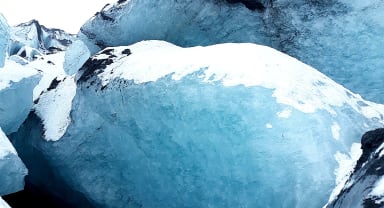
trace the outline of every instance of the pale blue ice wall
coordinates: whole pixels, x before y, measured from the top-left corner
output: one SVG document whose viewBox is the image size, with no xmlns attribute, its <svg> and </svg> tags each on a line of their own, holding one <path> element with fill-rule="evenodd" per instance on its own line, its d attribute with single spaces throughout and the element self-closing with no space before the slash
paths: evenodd
<svg viewBox="0 0 384 208">
<path fill-rule="evenodd" d="M 4 62 L 8 48 L 9 42 L 9 27 L 5 18 L 0 13 L 0 67 L 2 67 L 4 66 Z"/>
</svg>

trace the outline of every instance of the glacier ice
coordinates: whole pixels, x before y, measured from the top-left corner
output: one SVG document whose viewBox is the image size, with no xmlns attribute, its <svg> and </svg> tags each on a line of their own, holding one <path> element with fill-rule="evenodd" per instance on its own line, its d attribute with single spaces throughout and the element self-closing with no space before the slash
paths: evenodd
<svg viewBox="0 0 384 208">
<path fill-rule="evenodd" d="M 108 5 L 82 26 L 78 35 L 88 46 L 93 54 L 103 48 L 110 46 L 122 46 L 131 44 L 143 40 L 163 40 L 183 46 L 209 45 L 214 43 L 235 42 L 245 42 L 268 43 L 270 42 L 265 30 L 262 20 L 262 13 L 256 12 L 252 12 L 239 5 L 228 6 L 224 1 L 208 0 L 193 0 L 175 1 L 161 0 L 157 1 L 143 0 L 132 0 L 128 1 L 121 1 L 113 5 Z M 256 28 L 256 30 L 250 29 L 251 28 Z"/>
<path fill-rule="evenodd" d="M 39 185 L 53 193 L 75 203 L 79 202 L 98 207 L 257 207 L 320 207 L 325 204 L 335 184 L 336 154 L 348 154 L 351 146 L 368 129 L 382 126 L 384 106 L 366 101 L 307 65 L 270 48 L 253 44 L 225 44 L 202 47 L 183 48 L 161 41 L 145 41 L 130 46 L 107 48 L 89 59 L 76 75 L 76 92 L 69 117 L 59 117 L 64 121 L 71 118 L 64 135 L 52 133 L 51 142 L 43 141 L 47 129 L 42 120 L 51 111 L 32 112 L 18 131 L 9 136 L 30 170 L 30 183 Z M 65 82 L 61 81 L 49 91 L 42 92 L 49 97 L 60 96 Z M 37 105 L 43 107 L 48 105 L 38 100 Z M 74 192 L 78 198 L 73 200 Z"/>
<path fill-rule="evenodd" d="M 3 16 L 4 15 L 0 14 L 0 52 L 0 67 L 3 67 L 6 55 L 7 49 L 8 51 L 9 39 L 9 27 L 6 20 Z"/>
<path fill-rule="evenodd" d="M 251 42 L 270 46 L 297 58 L 321 71 L 339 83 L 360 94 L 367 99 L 383 103 L 384 99 L 382 91 L 384 74 L 381 69 L 384 65 L 384 53 L 382 49 L 384 39 L 382 35 L 384 31 L 383 14 L 384 2 L 380 0 L 374 0 L 367 2 L 339 0 L 319 1 L 290 0 L 256 1 L 240 1 L 258 4 L 261 9 L 250 10 L 240 4 L 228 4 L 223 0 L 191 0 L 177 1 L 161 0 L 157 1 L 145 0 L 131 0 L 129 1 L 120 1 L 114 5 L 108 5 L 82 26 L 81 30 L 78 35 L 88 46 L 92 53 L 109 46 L 124 46 L 143 40 L 164 40 L 182 46 L 206 45 L 229 42 Z M 226 2 L 240 2 L 231 0 Z"/>
<path fill-rule="evenodd" d="M 6 60 L 4 68 L 0 70 L 0 126 L 6 134 L 16 131 L 17 129 L 26 118 L 33 105 L 33 89 L 38 83 L 41 77 L 37 70 L 27 66 L 23 66 L 13 61 Z"/>
<path fill-rule="evenodd" d="M 24 178 L 27 174 L 27 170 L 25 166 L 21 160 L 18 156 L 16 151 L 0 127 L 0 176 L 1 174 L 0 181 L 0 196 L 8 194 L 22 190 L 24 187 Z M 1 197 L 0 200 L 0 207 L 1 205 Z"/>
<path fill-rule="evenodd" d="M 42 25 L 36 20 L 32 20 L 28 22 L 20 24 L 16 26 L 11 27 L 10 31 L 11 35 L 11 41 L 9 50 L 9 54 L 12 55 L 17 54 L 26 59 L 31 60 L 35 59 L 39 53 L 48 54 L 64 51 L 72 42 L 76 40 L 75 36 L 67 33 L 63 30 L 46 28 L 46 27 Z"/>
<path fill-rule="evenodd" d="M 70 45 L 66 51 L 64 65 L 64 69 L 67 74 L 72 75 L 76 73 L 87 60 L 91 55 L 89 50 L 87 46 L 80 40 L 76 40 Z"/>
</svg>

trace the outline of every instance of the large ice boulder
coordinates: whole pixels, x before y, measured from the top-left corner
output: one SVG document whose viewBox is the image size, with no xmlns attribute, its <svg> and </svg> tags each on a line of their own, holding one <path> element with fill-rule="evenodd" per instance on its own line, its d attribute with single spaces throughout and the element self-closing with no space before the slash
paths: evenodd
<svg viewBox="0 0 384 208">
<path fill-rule="evenodd" d="M 384 53 L 382 49 L 384 42 L 384 21 L 384 2 L 380 0 L 364 1 L 354 0 L 350 1 L 342 0 L 315 1 L 303 0 L 292 1 L 288 0 L 250 0 L 246 1 L 224 0 L 186 0 L 180 1 L 160 0 L 156 1 L 148 0 L 122 0 L 114 5 L 108 5 L 82 26 L 79 37 L 84 40 L 93 52 L 109 46 L 120 46 L 132 44 L 139 41 L 152 39 L 163 40 L 182 46 L 206 45 L 229 42 L 251 42 L 270 46 L 286 53 L 316 68 L 353 91 L 360 93 L 365 98 L 376 101 L 384 102 L 382 81 L 384 77 L 382 70 L 384 66 Z"/>
<path fill-rule="evenodd" d="M 33 105 L 33 91 L 35 87 L 39 82 L 41 77 L 37 70 L 27 66 L 23 66 L 11 60 L 7 60 L 3 69 L 0 70 L 0 126 L 6 134 L 16 131 L 18 128 L 27 117 Z"/>
<path fill-rule="evenodd" d="M 16 151 L 0 127 L 0 176 L 1 174 L 0 181 L 0 196 L 8 194 L 22 190 L 24 187 L 24 178 L 28 172 L 25 166 L 21 160 L 18 156 Z M 2 206 L 2 202 L 0 197 L 0 207 Z"/>
<path fill-rule="evenodd" d="M 6 53 L 8 49 L 9 41 L 9 27 L 6 20 L 3 16 L 4 15 L 0 14 L 0 68 L 3 67 L 5 58 L 6 57 Z"/>
<path fill-rule="evenodd" d="M 53 98 L 69 100 L 65 86 L 74 86 L 69 78 L 59 82 L 43 94 L 35 106 L 35 110 L 19 130 L 10 137 L 30 171 L 28 182 L 79 206 L 114 207 L 320 207 L 325 204 L 336 182 L 335 170 L 339 169 L 338 160 L 339 155 L 348 155 L 351 147 L 367 129 L 382 126 L 384 107 L 364 100 L 306 64 L 268 47 L 252 44 L 225 44 L 202 47 L 183 48 L 161 41 L 147 41 L 124 47 L 107 48 L 89 59 L 77 74 L 76 81 L 77 86 L 73 101 L 57 108 L 61 112 L 66 112 L 57 117 L 49 115 L 56 106 L 42 100 Z M 68 124 L 63 132 L 57 124 Z"/>
</svg>

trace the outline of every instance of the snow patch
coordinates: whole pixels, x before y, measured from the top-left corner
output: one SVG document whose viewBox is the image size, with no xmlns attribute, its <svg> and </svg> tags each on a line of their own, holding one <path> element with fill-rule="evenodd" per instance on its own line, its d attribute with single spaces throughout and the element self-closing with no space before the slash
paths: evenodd
<svg viewBox="0 0 384 208">
<path fill-rule="evenodd" d="M 277 116 L 280 118 L 289 118 L 291 116 L 292 112 L 293 111 L 289 109 L 285 109 L 282 111 L 277 113 Z"/>
<path fill-rule="evenodd" d="M 25 78 L 33 76 L 38 75 L 37 71 L 29 67 L 23 66 L 15 62 L 10 60 L 6 60 L 5 63 L 4 68 L 0 70 L 0 90 L 2 90 L 10 86 L 12 82 L 18 82 Z"/>
<path fill-rule="evenodd" d="M 61 52 L 54 54 L 46 55 L 35 60 L 29 63 L 28 65 L 33 68 L 41 72 L 42 76 L 42 77 L 38 85 L 34 88 L 33 95 L 33 100 L 37 100 L 41 93 L 49 87 L 52 81 L 56 78 L 59 80 L 63 80 L 66 75 L 64 71 L 63 66 L 65 52 Z"/>
<path fill-rule="evenodd" d="M 60 82 L 56 88 L 43 93 L 40 97 L 38 102 L 35 106 L 35 110 L 37 115 L 42 119 L 44 126 L 44 138 L 48 141 L 56 141 L 60 139 L 65 133 L 67 128 L 70 123 L 70 112 L 72 108 L 72 101 L 76 93 L 76 84 L 73 77 L 67 77 L 60 81 Z"/>
<path fill-rule="evenodd" d="M 350 183 L 346 184 L 347 181 L 353 171 L 357 161 L 360 157 L 362 153 L 361 147 L 361 143 L 353 143 L 351 147 L 349 155 L 344 154 L 340 152 L 337 152 L 334 156 L 335 159 L 338 163 L 338 167 L 335 171 L 336 179 L 336 186 L 333 190 L 330 196 L 328 203 L 334 201 L 343 188 L 347 188 L 354 183 Z"/>
<path fill-rule="evenodd" d="M 268 123 L 264 126 L 267 126 L 265 127 L 269 129 L 273 128 L 273 125 L 270 123 Z"/>
<path fill-rule="evenodd" d="M 375 154 L 379 154 L 379 158 L 381 158 L 384 154 L 384 150 L 383 152 L 384 148 L 384 142 L 383 145 L 382 143 L 376 151 Z"/>
<path fill-rule="evenodd" d="M 341 129 L 338 123 L 337 122 L 333 122 L 332 126 L 331 127 L 332 134 L 334 139 L 339 140 L 340 138 L 340 131 Z"/>
<path fill-rule="evenodd" d="M 374 197 L 376 197 L 381 198 L 376 202 L 380 203 L 384 201 L 383 196 L 384 198 L 384 176 L 383 176 L 375 183 L 374 187 L 370 193 L 369 196 Z"/>
<path fill-rule="evenodd" d="M 174 80 L 179 80 L 185 76 L 194 72 L 203 70 L 205 82 L 221 81 L 226 86 L 243 85 L 247 87 L 260 86 L 274 90 L 273 95 L 279 103 L 288 105 L 306 113 L 312 113 L 318 110 L 326 110 L 336 116 L 332 106 L 340 107 L 346 104 L 352 106 L 354 110 L 368 117 L 380 120 L 384 112 L 384 105 L 377 104 L 364 101 L 359 95 L 354 94 L 316 70 L 294 58 L 268 47 L 249 43 L 238 44 L 228 43 L 203 47 L 181 48 L 169 43 L 161 41 L 143 41 L 128 47 L 133 52 L 130 56 L 117 59 L 102 73 L 98 75 L 102 81 L 103 85 L 107 85 L 113 78 L 123 78 L 138 83 L 151 82 L 170 74 Z M 114 53 L 121 53 L 126 47 L 114 47 Z M 104 53 L 96 55 L 96 59 L 106 58 Z M 233 60 L 233 54 L 243 54 Z M 367 106 L 359 106 L 360 102 L 366 102 Z M 146 61 L 151 56 L 151 62 Z"/>
</svg>

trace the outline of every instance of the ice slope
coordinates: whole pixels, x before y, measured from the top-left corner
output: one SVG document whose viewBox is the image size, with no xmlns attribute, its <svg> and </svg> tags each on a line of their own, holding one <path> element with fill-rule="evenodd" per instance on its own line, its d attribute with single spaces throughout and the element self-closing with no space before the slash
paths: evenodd
<svg viewBox="0 0 384 208">
<path fill-rule="evenodd" d="M 82 66 L 87 60 L 91 55 L 89 50 L 85 44 L 80 40 L 75 40 L 71 45 L 66 51 L 64 65 L 63 63 L 64 70 L 67 74 L 72 75 L 76 73 Z"/>
<path fill-rule="evenodd" d="M 123 0 L 113 5 L 108 5 L 82 26 L 79 36 L 88 46 L 93 53 L 98 52 L 101 47 L 129 45 L 142 40 L 164 40 L 182 46 L 189 46 L 206 45 L 229 42 L 251 42 L 270 46 L 297 58 L 321 71 L 348 88 L 360 94 L 367 99 L 383 103 L 384 99 L 382 82 L 384 75 L 381 69 L 384 65 L 384 53 L 382 49 L 384 42 L 383 35 L 384 31 L 383 14 L 384 2 L 380 0 L 364 1 L 330 0 L 326 1 L 290 0 L 237 1 L 229 0 L 187 0 L 179 1 L 161 0 L 157 1 L 145 0 Z"/>
<path fill-rule="evenodd" d="M 9 43 L 9 27 L 6 20 L 3 16 L 4 15 L 0 14 L 0 52 L 0 67 L 3 67 Z"/>
<path fill-rule="evenodd" d="M 6 60 L 5 65 L 0 71 L 0 126 L 6 134 L 16 131 L 21 124 L 27 117 L 33 105 L 33 92 L 34 88 L 39 82 L 41 77 L 37 70 L 27 66 L 23 66 L 15 62 L 10 60 Z"/>
<path fill-rule="evenodd" d="M 249 44 L 226 44 L 203 47 L 183 48 L 161 41 L 147 41 L 124 47 L 108 48 L 95 55 L 85 63 L 76 76 L 77 88 L 69 117 L 71 121 L 64 134 L 50 139 L 56 142 L 47 142 L 43 140 L 46 130 L 41 120 L 47 112 L 31 113 L 19 131 L 9 136 L 30 170 L 30 182 L 79 206 L 116 207 L 320 207 L 325 204 L 336 182 L 335 172 L 339 155 L 348 154 L 351 146 L 368 129 L 382 126 L 384 107 L 364 100 L 312 68 L 286 55 L 264 46 Z M 67 84 L 63 81 L 57 84 L 47 97 L 63 95 L 62 88 Z M 61 117 L 58 123 L 65 123 L 67 118 Z M 47 106 L 39 101 L 36 105 Z M 28 142 L 24 142 L 23 138 L 29 138 Z"/>
<path fill-rule="evenodd" d="M 384 207 L 384 187 L 383 178 L 384 174 L 383 170 L 384 140 L 384 129 L 381 128 L 368 132 L 364 134 L 361 141 L 362 145 L 362 154 L 354 167 L 349 174 L 348 180 L 344 183 L 342 187 L 335 196 L 331 198 L 326 207 L 347 207 L 351 208 L 376 207 Z"/>
<path fill-rule="evenodd" d="M 76 40 L 75 36 L 67 33 L 63 30 L 46 28 L 42 25 L 36 20 L 32 20 L 28 22 L 20 24 L 16 26 L 11 27 L 11 45 L 9 49 L 9 54 L 12 55 L 17 54 L 22 57 L 28 60 L 32 60 L 38 57 L 36 55 L 44 54 L 48 54 L 55 53 L 59 51 L 64 51 L 72 42 Z"/>
<path fill-rule="evenodd" d="M 24 187 L 24 178 L 28 172 L 25 166 L 21 160 L 18 156 L 16 151 L 0 127 L 0 176 L 1 174 L 0 181 L 0 196 L 8 194 L 22 190 Z M 0 207 L 3 205 L 1 197 L 0 199 Z"/>
</svg>

